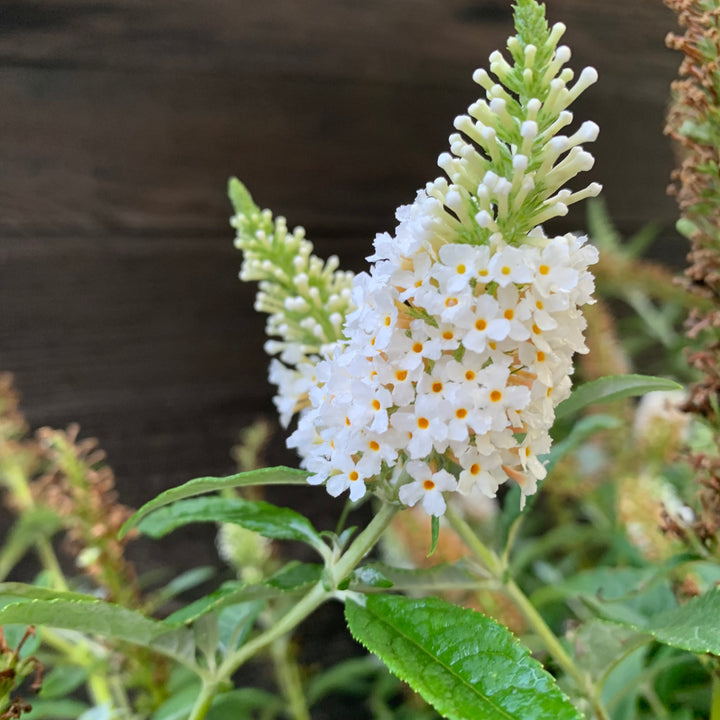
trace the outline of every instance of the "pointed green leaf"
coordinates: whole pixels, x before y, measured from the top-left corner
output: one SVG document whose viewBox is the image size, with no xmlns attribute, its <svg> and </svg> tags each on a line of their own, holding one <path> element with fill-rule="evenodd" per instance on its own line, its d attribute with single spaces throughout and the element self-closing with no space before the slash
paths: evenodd
<svg viewBox="0 0 720 720">
<path fill-rule="evenodd" d="M 255 485 L 306 484 L 308 472 L 281 466 L 249 471 L 222 478 L 214 477 L 206 477 L 193 479 L 182 485 L 165 491 L 144 505 L 125 523 L 120 532 L 120 537 L 124 536 L 130 529 L 136 526 L 146 516 L 157 509 L 179 500 L 225 489 L 251 486 Z"/>
<path fill-rule="evenodd" d="M 39 696 L 46 699 L 62 698 L 69 695 L 83 684 L 88 676 L 89 668 L 75 665 L 57 664 L 44 676 Z"/>
<path fill-rule="evenodd" d="M 57 591 L 52 589 L 19 582 L 7 582 L 5 583 L 0 583 L 0 608 L 9 603 L 16 603 L 20 601 L 43 600 L 54 600 L 58 599 L 78 601 L 79 602 L 96 602 L 99 600 L 94 596 L 86 594 L 67 591 Z"/>
<path fill-rule="evenodd" d="M 233 523 L 273 539 L 293 540 L 307 543 L 321 552 L 328 547 L 307 518 L 291 509 L 278 507 L 265 501 L 250 501 L 239 498 L 226 498 L 213 496 L 208 497 L 184 499 L 163 507 L 145 516 L 138 524 L 138 528 L 141 532 L 154 538 L 162 537 L 183 525 L 200 522 Z"/>
<path fill-rule="evenodd" d="M 7 624 L 38 625 L 72 630 L 88 634 L 95 634 L 124 641 L 152 649 L 187 665 L 194 664 L 195 649 L 192 633 L 184 628 L 170 628 L 161 622 L 147 618 L 139 612 L 89 596 L 82 596 L 78 599 L 79 594 L 45 590 L 34 587 L 36 598 L 32 597 L 32 587 L 19 584 L 7 583 L 0 586 L 0 595 L 12 596 L 12 585 L 17 586 L 17 601 L 7 604 L 0 608 L 0 626 Z"/>
<path fill-rule="evenodd" d="M 295 590 L 306 587 L 319 581 L 321 577 L 324 566 L 319 564 L 311 563 L 302 563 L 295 561 L 291 561 L 272 576 L 265 581 L 265 584 L 283 591 Z"/>
<path fill-rule="evenodd" d="M 569 397 L 558 405 L 556 409 L 556 419 L 561 419 L 573 414 L 586 407 L 598 403 L 603 403 L 640 395 L 653 391 L 663 390 L 664 391 L 682 389 L 681 385 L 671 380 L 658 377 L 633 374 L 624 375 L 608 376 L 586 383 L 576 388 Z"/>
<path fill-rule="evenodd" d="M 483 584 L 462 559 L 453 563 L 444 563 L 428 568 L 419 568 L 411 569 L 394 567 L 380 562 L 371 562 L 356 569 L 351 576 L 350 588 L 355 591 L 369 592 L 377 588 L 392 587 L 396 590 L 418 592 L 440 592 L 448 590 L 477 589 Z"/>
<path fill-rule="evenodd" d="M 461 608 L 436 598 L 411 599 L 400 596 L 368 596 L 364 607 L 353 601 L 346 603 L 346 620 L 354 637 L 383 661 L 393 673 L 406 682 L 439 712 L 451 720 L 579 720 L 581 716 L 555 684 L 554 680 L 506 628 L 477 612 Z"/>
<path fill-rule="evenodd" d="M 190 623 L 207 613 L 220 610 L 227 607 L 241 603 L 278 598 L 294 592 L 302 591 L 309 584 L 318 580 L 321 566 L 312 564 L 290 564 L 263 583 L 245 585 L 236 581 L 227 582 L 213 592 L 189 604 L 165 618 L 163 622 L 171 626 Z"/>
<path fill-rule="evenodd" d="M 685 604 L 650 617 L 647 622 L 627 622 L 613 618 L 608 619 L 622 625 L 651 635 L 660 642 L 670 646 L 699 654 L 709 653 L 720 656 L 720 588 L 715 587 L 702 595 L 694 598 Z"/>
</svg>

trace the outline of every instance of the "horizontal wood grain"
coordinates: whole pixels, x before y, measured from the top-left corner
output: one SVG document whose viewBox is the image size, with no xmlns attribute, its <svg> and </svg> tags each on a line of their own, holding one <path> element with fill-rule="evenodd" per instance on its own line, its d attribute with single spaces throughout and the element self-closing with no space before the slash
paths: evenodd
<svg viewBox="0 0 720 720">
<path fill-rule="evenodd" d="M 195 474 L 231 472 L 230 447 L 239 429 L 258 413 L 272 413 L 261 334 L 263 322 L 252 310 L 252 290 L 236 280 L 240 260 L 233 248 L 225 189 L 228 176 L 240 175 L 260 203 L 307 227 L 322 256 L 336 251 L 347 268 L 360 269 L 375 232 L 393 229 L 393 210 L 438 173 L 434 160 L 445 148 L 452 121 L 478 94 L 470 75 L 512 32 L 508 0 L 119 0 L 14 0 L 0 4 L 0 369 L 15 372 L 32 425 L 80 422 L 87 434 L 99 435 L 118 472 L 118 481 L 132 504 Z M 671 227 L 677 210 L 664 191 L 674 158 L 662 130 L 669 85 L 680 59 L 662 43 L 675 21 L 660 0 L 549 0 L 549 18 L 565 22 L 575 69 L 593 63 L 601 79 L 576 106 L 577 121 L 592 118 L 602 127 L 592 177 L 605 185 L 605 198 L 614 220 L 628 233 L 653 220 Z M 659 250 L 677 264 L 685 247 L 667 230 Z M 582 227 L 585 218 L 580 210 L 559 227 L 563 230 Z"/>
</svg>

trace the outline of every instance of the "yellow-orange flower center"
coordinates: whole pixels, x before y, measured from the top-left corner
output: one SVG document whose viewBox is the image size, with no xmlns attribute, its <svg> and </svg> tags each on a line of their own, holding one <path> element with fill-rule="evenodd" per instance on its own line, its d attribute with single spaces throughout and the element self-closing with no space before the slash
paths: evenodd
<svg viewBox="0 0 720 720">
<path fill-rule="evenodd" d="M 490 398 L 492 402 L 498 402 L 502 399 L 502 395 L 501 391 L 497 390 L 493 390 L 490 394 Z"/>
</svg>

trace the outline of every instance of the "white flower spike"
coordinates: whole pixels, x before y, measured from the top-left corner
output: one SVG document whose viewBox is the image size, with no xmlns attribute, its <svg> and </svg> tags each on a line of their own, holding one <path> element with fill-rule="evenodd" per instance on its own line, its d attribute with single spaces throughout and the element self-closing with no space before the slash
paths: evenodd
<svg viewBox="0 0 720 720">
<path fill-rule="evenodd" d="M 354 501 L 368 491 L 405 506 L 420 503 L 429 515 L 442 516 L 451 493 L 493 495 L 508 478 L 519 485 L 524 497 L 534 492 L 546 473 L 541 457 L 548 452 L 555 407 L 569 394 L 573 353 L 584 352 L 582 305 L 592 302 L 593 279 L 587 268 L 598 259 L 596 250 L 574 234 L 547 238 L 540 224 L 567 212 L 568 205 L 600 192 L 596 183 L 574 192 L 563 186 L 578 173 L 592 168 L 593 158 L 581 145 L 597 137 L 597 125 L 586 122 L 571 136 L 557 134 L 573 120 L 567 107 L 598 75 L 586 68 L 571 87 L 573 72 L 564 67 L 571 51 L 557 45 L 565 27 L 547 28 L 543 6 L 532 0 L 519 0 L 515 9 L 516 35 L 507 41 L 512 63 L 496 52 L 489 57 L 491 74 L 479 69 L 473 77 L 486 93 L 455 121 L 450 150 L 437 160 L 447 177 L 436 179 L 419 192 L 413 204 L 398 209 L 395 236 L 377 235 L 370 271 L 354 277 L 341 337 L 322 334 L 331 324 L 312 313 L 306 327 L 325 342 L 310 355 L 306 339 L 289 340 L 280 321 L 272 328 L 284 338 L 281 359 L 298 370 L 274 367 L 273 374 L 281 389 L 277 403 L 284 417 L 301 407 L 298 427 L 289 440 L 312 475 L 311 483 L 325 483 L 332 496 L 347 490 Z M 300 292 L 299 297 L 282 303 L 287 312 L 305 312 L 302 301 L 312 308 L 313 296 Z M 347 284 L 334 295 L 347 297 Z"/>
</svg>

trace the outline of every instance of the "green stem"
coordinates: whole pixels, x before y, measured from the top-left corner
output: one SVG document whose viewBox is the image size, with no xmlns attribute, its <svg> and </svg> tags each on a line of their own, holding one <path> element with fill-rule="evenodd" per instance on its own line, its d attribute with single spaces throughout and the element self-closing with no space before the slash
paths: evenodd
<svg viewBox="0 0 720 720">
<path fill-rule="evenodd" d="M 710 720 L 720 720 L 720 678 L 717 670 L 714 670 L 712 678 L 712 698 L 711 705 Z"/>
<path fill-rule="evenodd" d="M 68 591 L 69 587 L 51 543 L 46 537 L 42 536 L 35 540 L 36 550 L 44 568 L 49 575 L 56 590 L 64 591 Z"/>
<path fill-rule="evenodd" d="M 505 592 L 513 601 L 535 633 L 541 638 L 547 651 L 568 676 L 572 677 L 578 688 L 589 698 L 598 720 L 610 720 L 600 700 L 596 689 L 588 677 L 580 670 L 551 629 L 518 585 L 507 576 L 506 568 L 494 552 L 487 547 L 463 518 L 449 507 L 445 513 L 451 525 L 468 547 L 502 585 Z"/>
<path fill-rule="evenodd" d="M 345 553 L 332 565 L 327 568 L 332 587 L 328 588 L 323 580 L 317 583 L 289 612 L 278 620 L 273 626 L 251 640 L 225 659 L 212 678 L 204 679 L 202 688 L 188 720 L 204 720 L 220 685 L 231 677 L 241 665 L 293 629 L 329 598 L 333 597 L 340 582 L 345 579 L 374 546 L 398 510 L 398 506 L 383 504 L 369 525 L 356 538 Z"/>
<path fill-rule="evenodd" d="M 295 720 L 311 720 L 311 718 L 302 686 L 298 665 L 291 656 L 291 651 L 287 635 L 272 643 L 272 653 L 275 669 L 278 684 L 286 700 L 291 717 Z"/>
</svg>

